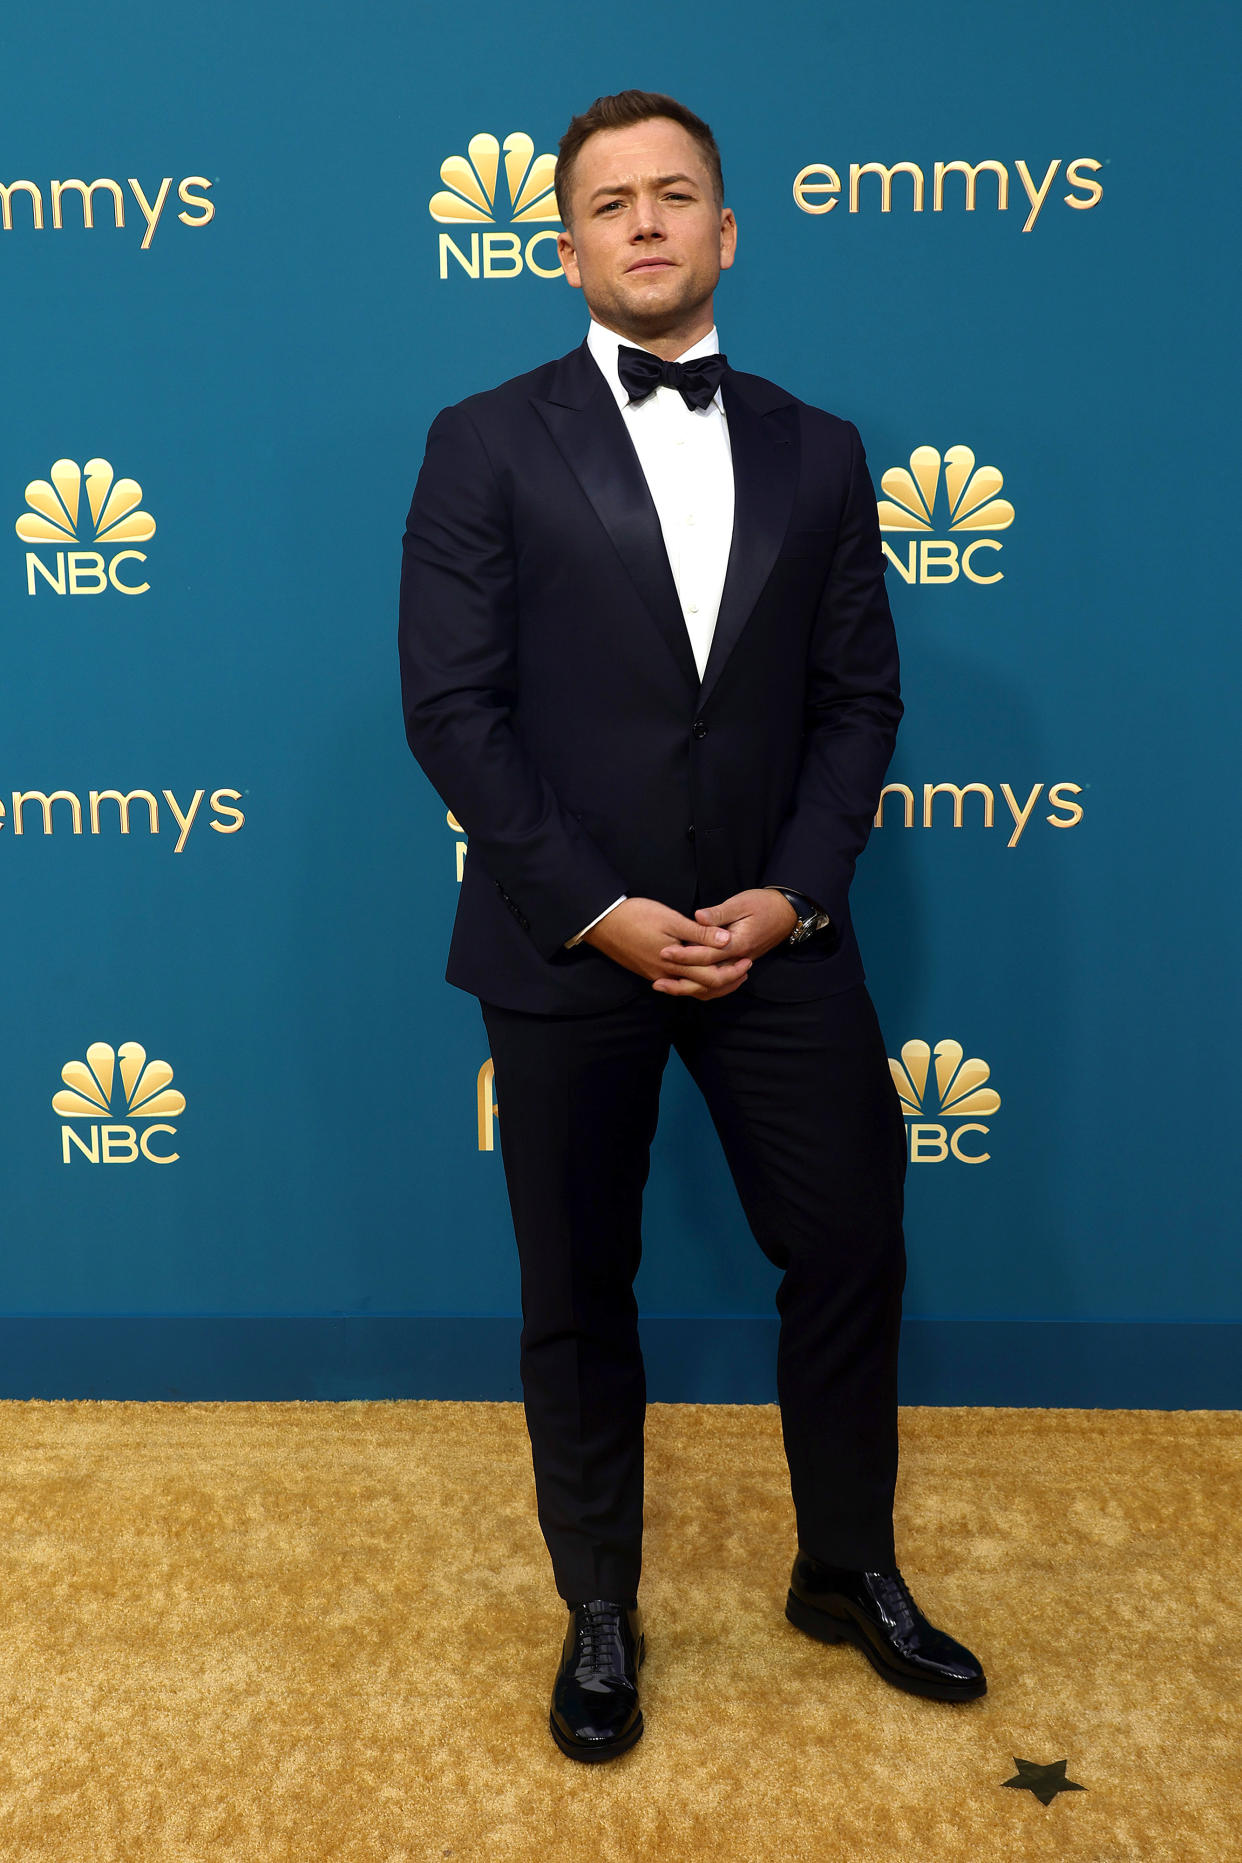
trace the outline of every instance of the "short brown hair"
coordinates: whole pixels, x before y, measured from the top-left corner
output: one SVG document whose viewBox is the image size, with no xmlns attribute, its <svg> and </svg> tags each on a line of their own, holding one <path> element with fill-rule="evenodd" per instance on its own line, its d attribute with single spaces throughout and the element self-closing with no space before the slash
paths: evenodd
<svg viewBox="0 0 1242 1863">
<path fill-rule="evenodd" d="M 708 124 L 680 102 L 665 94 L 630 89 L 613 95 L 598 97 L 586 111 L 573 117 L 559 143 L 554 185 L 562 220 L 568 223 L 566 209 L 574 165 L 582 147 L 589 137 L 600 131 L 630 127 L 655 118 L 668 118 L 682 126 L 698 144 L 706 160 L 718 207 L 723 205 L 723 179 L 719 148 Z"/>
</svg>

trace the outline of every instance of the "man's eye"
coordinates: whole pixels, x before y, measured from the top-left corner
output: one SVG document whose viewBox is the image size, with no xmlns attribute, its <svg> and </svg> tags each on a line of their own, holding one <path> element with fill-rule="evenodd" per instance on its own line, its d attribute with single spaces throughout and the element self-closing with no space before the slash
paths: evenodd
<svg viewBox="0 0 1242 1863">
<path fill-rule="evenodd" d="M 609 212 L 612 208 L 621 206 L 623 204 L 619 200 L 615 200 L 604 203 L 599 209 L 600 213 L 604 213 Z"/>
</svg>

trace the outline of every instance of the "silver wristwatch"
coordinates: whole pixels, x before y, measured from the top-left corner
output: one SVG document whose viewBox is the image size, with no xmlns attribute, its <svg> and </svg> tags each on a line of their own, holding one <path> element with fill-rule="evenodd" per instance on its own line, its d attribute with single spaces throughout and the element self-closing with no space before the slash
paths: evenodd
<svg viewBox="0 0 1242 1863">
<path fill-rule="evenodd" d="M 818 932 L 827 928 L 831 922 L 830 915 L 821 909 L 807 896 L 779 885 L 775 890 L 779 891 L 793 907 L 797 915 L 797 922 L 787 941 L 792 945 L 799 945 Z"/>
</svg>

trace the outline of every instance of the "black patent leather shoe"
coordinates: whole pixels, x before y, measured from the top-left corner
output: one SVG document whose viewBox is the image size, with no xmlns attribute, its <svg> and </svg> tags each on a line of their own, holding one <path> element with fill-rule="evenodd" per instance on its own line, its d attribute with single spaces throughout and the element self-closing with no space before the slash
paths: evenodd
<svg viewBox="0 0 1242 1863">
<path fill-rule="evenodd" d="M 827 1565 L 800 1551 L 795 1560 L 785 1615 L 797 1628 L 826 1643 L 849 1641 L 859 1648 L 883 1679 L 911 1693 L 944 1701 L 965 1701 L 983 1696 L 987 1685 L 981 1665 L 965 1647 L 930 1624 L 915 1603 L 900 1573 L 858 1571 Z"/>
<path fill-rule="evenodd" d="M 645 1642 L 638 1608 L 617 1602 L 598 1600 L 569 1605 L 569 1623 L 551 1701 L 550 1730 L 561 1751 L 575 1760 L 591 1762 L 605 1761 L 631 1748 L 643 1734 L 643 1719 L 638 1696 L 637 1671 L 645 1656 Z"/>
</svg>

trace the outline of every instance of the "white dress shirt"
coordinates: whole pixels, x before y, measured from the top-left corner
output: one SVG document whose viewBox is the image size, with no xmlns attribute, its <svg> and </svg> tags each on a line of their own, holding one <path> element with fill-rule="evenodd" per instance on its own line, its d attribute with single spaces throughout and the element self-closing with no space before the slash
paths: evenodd
<svg viewBox="0 0 1242 1863">
<path fill-rule="evenodd" d="M 618 350 L 624 339 L 592 320 L 586 344 L 617 401 L 657 511 L 668 558 L 700 679 L 706 668 L 728 565 L 734 519 L 734 482 L 727 422 L 719 390 L 705 409 L 690 409 L 678 389 L 660 386 L 641 401 L 631 403 L 617 373 Z M 675 359 L 682 362 L 719 352 L 716 328 Z"/>
<path fill-rule="evenodd" d="M 661 385 L 641 401 L 632 403 L 617 373 L 617 354 L 624 339 L 592 319 L 586 342 L 620 409 L 657 511 L 668 559 L 699 676 L 703 677 L 714 633 L 731 550 L 734 510 L 734 481 L 726 415 L 719 390 L 705 409 L 691 409 L 678 390 Z M 719 352 L 718 335 L 714 329 L 675 359 L 682 362 Z M 625 898 L 624 894 L 566 944 L 571 948 Z"/>
</svg>

